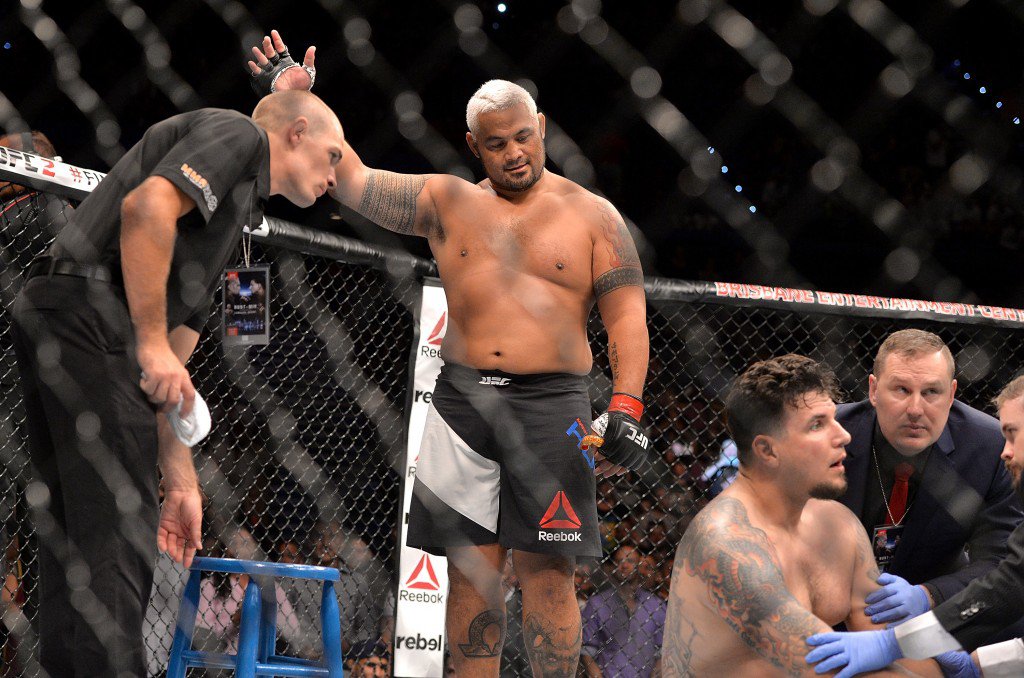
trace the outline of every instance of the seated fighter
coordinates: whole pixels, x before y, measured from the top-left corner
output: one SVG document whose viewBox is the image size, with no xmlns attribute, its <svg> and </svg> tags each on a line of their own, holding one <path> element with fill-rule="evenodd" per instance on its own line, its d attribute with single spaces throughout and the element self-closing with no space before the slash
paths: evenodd
<svg viewBox="0 0 1024 678">
<path fill-rule="evenodd" d="M 815 675 L 803 659 L 808 651 L 804 638 L 844 621 L 850 629 L 874 628 L 864 613 L 864 596 L 877 588 L 878 572 L 866 534 L 853 512 L 834 500 L 847 490 L 843 462 L 850 436 L 835 420 L 837 386 L 833 373 L 807 357 L 789 355 L 753 364 L 734 383 L 725 403 L 728 427 L 739 453 L 739 474 L 734 483 L 694 517 L 676 553 L 662 654 L 663 676 L 750 677 Z M 906 668 L 924 675 L 942 675 L 938 664 L 930 660 L 885 671 L 877 675 L 907 675 Z"/>
</svg>

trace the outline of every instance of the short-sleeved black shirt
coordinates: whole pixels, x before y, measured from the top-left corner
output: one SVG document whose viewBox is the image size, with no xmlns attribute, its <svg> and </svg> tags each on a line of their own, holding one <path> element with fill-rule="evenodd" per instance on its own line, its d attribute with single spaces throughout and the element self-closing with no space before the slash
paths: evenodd
<svg viewBox="0 0 1024 678">
<path fill-rule="evenodd" d="M 269 143 L 265 132 L 244 114 L 229 110 L 206 108 L 174 116 L 149 128 L 140 141 L 132 147 L 77 209 L 50 249 L 52 257 L 108 266 L 114 272 L 120 271 L 121 200 L 149 176 L 164 176 L 195 201 L 197 208 L 178 220 L 176 241 L 167 286 L 167 316 L 169 329 L 185 323 L 199 332 L 205 322 L 213 292 L 239 241 L 243 225 L 256 225 L 262 220 L 263 208 L 270 192 Z"/>
</svg>

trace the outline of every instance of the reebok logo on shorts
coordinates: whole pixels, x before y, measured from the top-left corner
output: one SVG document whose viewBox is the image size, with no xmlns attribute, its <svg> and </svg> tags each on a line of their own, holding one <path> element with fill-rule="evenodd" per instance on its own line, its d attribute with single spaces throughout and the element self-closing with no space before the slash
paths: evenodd
<svg viewBox="0 0 1024 678">
<path fill-rule="evenodd" d="M 558 491 L 541 520 L 538 535 L 539 541 L 581 541 L 582 536 L 580 532 L 581 522 L 564 492 Z M 572 533 L 544 531 L 553 529 L 564 530 L 578 530 Z"/>
<path fill-rule="evenodd" d="M 490 376 L 483 376 L 478 383 L 482 385 L 499 386 L 507 386 L 510 382 L 510 378 Z"/>
</svg>

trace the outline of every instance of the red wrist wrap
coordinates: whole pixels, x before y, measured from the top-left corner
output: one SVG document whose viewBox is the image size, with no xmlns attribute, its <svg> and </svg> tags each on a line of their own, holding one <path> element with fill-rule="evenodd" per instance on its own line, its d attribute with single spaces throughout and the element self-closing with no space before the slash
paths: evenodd
<svg viewBox="0 0 1024 678">
<path fill-rule="evenodd" d="M 644 410 L 643 403 L 637 397 L 623 393 L 613 393 L 608 409 L 608 411 L 617 411 L 625 413 L 629 415 L 638 421 L 640 420 Z"/>
</svg>

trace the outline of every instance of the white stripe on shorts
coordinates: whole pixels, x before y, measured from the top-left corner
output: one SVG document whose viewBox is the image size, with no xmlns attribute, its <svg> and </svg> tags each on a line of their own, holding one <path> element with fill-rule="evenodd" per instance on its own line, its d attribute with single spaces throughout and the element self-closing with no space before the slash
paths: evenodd
<svg viewBox="0 0 1024 678">
<path fill-rule="evenodd" d="M 497 534 L 500 484 L 500 468 L 497 462 L 487 459 L 475 451 L 447 425 L 432 403 L 427 412 L 416 471 L 416 478 L 449 507 L 493 533 Z"/>
</svg>

